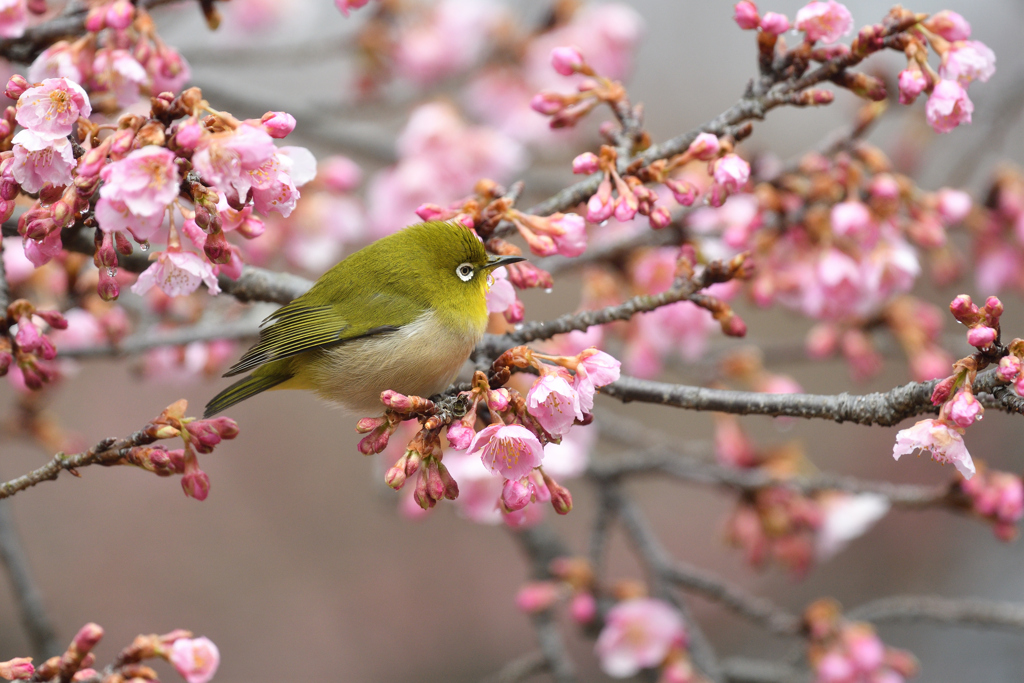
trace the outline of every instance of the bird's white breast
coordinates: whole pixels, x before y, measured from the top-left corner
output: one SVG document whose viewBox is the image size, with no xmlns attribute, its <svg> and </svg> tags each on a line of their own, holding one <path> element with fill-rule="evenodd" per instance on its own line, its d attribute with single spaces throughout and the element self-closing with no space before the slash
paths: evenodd
<svg viewBox="0 0 1024 683">
<path fill-rule="evenodd" d="M 449 387 L 482 335 L 483 329 L 456 329 L 444 324 L 434 312 L 428 311 L 415 321 L 393 332 L 355 340 L 313 352 L 309 363 L 301 370 L 303 384 L 311 385 L 319 396 L 355 412 L 366 414 L 379 414 L 383 409 L 380 399 L 381 392 L 390 389 L 408 395 L 429 397 Z"/>
</svg>

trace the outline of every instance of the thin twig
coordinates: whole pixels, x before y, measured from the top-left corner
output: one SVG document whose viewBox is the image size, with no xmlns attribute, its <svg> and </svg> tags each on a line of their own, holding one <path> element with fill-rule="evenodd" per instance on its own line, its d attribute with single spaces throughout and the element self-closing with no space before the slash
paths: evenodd
<svg viewBox="0 0 1024 683">
<path fill-rule="evenodd" d="M 95 464 L 111 464 L 123 458 L 131 447 L 150 444 L 158 440 L 142 431 L 138 431 L 122 439 L 106 438 L 88 450 L 81 453 L 70 455 L 58 453 L 45 465 L 15 479 L 0 484 L 0 500 L 7 498 L 19 492 L 45 481 L 56 479 L 62 471 L 70 471 L 74 473 L 79 468 Z"/>
<path fill-rule="evenodd" d="M 956 626 L 967 626 L 992 629 L 1004 629 L 1024 632 L 1024 604 L 980 599 L 957 599 L 934 596 L 909 596 L 888 597 L 872 601 L 847 612 L 847 618 L 877 622 L 884 621 L 925 621 Z"/>
<path fill-rule="evenodd" d="M 6 569 L 22 623 L 29 641 L 33 656 L 41 661 L 61 653 L 62 649 L 56 638 L 55 631 L 44 607 L 42 597 L 33 579 L 26 554 L 19 538 L 10 509 L 10 502 L 0 500 L 0 561 Z"/>
<path fill-rule="evenodd" d="M 810 680 L 809 674 L 784 663 L 739 657 L 731 657 L 723 661 L 722 668 L 728 683 L 803 683 Z"/>
<path fill-rule="evenodd" d="M 547 660 L 543 651 L 536 651 L 521 656 L 508 662 L 498 671 L 484 679 L 481 683 L 518 683 L 547 670 Z"/>
</svg>

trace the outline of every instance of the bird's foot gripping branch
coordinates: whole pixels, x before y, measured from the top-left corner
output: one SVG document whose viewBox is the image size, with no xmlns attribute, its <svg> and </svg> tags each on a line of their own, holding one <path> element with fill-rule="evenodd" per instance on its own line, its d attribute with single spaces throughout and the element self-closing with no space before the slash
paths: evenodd
<svg viewBox="0 0 1024 683">
<path fill-rule="evenodd" d="M 466 456 L 479 459 L 500 492 L 491 501 L 506 514 L 526 515 L 525 509 L 533 503 L 549 502 L 558 514 L 567 514 L 572 508 L 572 495 L 545 468 L 545 444 L 559 444 L 571 428 L 591 423 L 595 391 L 619 378 L 619 362 L 608 354 L 591 347 L 574 356 L 551 356 L 520 346 L 505 351 L 492 365 L 489 375 L 477 370 L 469 389 L 438 402 L 385 390 L 380 399 L 387 409 L 383 417 L 360 419 L 356 431 L 367 434 L 358 445 L 363 454 L 381 453 L 388 445 L 390 438 L 405 420 L 419 420 L 419 429 L 396 462 L 386 471 L 386 484 L 398 491 L 415 478 L 413 498 L 422 509 L 432 508 L 442 499 L 456 500 L 460 487 L 443 461 L 442 431 L 451 451 L 464 451 Z M 525 394 L 508 384 L 516 370 L 540 375 Z M 479 422 L 487 425 L 477 431 Z"/>
</svg>

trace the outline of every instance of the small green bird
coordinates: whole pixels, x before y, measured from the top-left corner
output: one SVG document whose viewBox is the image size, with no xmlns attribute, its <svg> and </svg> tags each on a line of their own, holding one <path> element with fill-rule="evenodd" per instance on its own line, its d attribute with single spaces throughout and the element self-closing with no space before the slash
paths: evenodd
<svg viewBox="0 0 1024 683">
<path fill-rule="evenodd" d="M 380 392 L 389 389 L 408 395 L 429 397 L 447 388 L 484 334 L 488 317 L 486 299 L 492 269 L 524 260 L 517 256 L 489 256 L 474 233 L 456 222 L 429 222 L 413 225 L 355 252 L 329 270 L 309 290 L 265 319 L 258 340 L 224 376 L 256 371 L 222 391 L 207 404 L 204 415 L 208 417 L 268 389 L 307 389 L 354 412 L 381 412 Z"/>
</svg>

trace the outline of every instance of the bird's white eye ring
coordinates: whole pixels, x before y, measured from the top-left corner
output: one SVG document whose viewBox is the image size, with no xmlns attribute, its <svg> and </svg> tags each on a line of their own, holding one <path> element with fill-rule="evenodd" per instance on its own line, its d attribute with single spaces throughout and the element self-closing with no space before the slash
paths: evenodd
<svg viewBox="0 0 1024 683">
<path fill-rule="evenodd" d="M 473 278 L 474 274 L 474 267 L 469 263 L 462 263 L 456 269 L 456 274 L 462 281 L 467 282 Z"/>
</svg>

